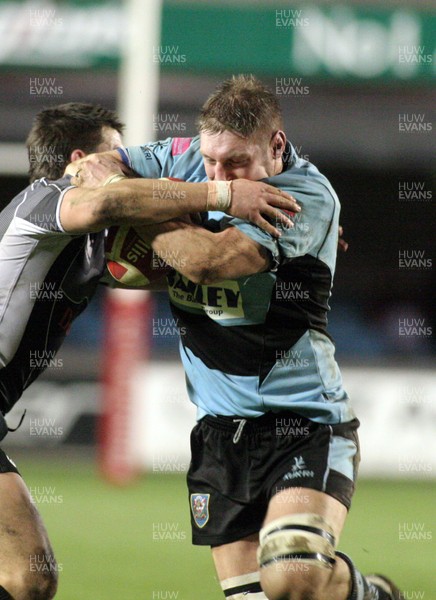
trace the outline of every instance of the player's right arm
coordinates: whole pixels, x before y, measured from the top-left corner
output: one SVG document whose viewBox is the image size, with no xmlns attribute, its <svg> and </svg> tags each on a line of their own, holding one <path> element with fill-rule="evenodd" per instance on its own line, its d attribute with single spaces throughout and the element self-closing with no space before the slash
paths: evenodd
<svg viewBox="0 0 436 600">
<path fill-rule="evenodd" d="M 98 231 L 110 226 L 127 224 L 137 226 L 159 223 L 191 213 L 213 210 L 223 210 L 216 202 L 219 195 L 223 197 L 227 194 L 229 205 L 225 210 L 228 214 L 254 223 L 272 235 L 279 236 L 279 231 L 264 218 L 268 217 L 273 221 L 289 224 L 289 219 L 279 209 L 296 212 L 300 210 L 295 200 L 289 195 L 265 183 L 241 180 L 226 182 L 188 183 L 165 180 L 127 179 L 95 189 L 79 188 L 69 188 L 64 194 L 60 205 L 59 216 L 60 224 L 65 232 L 76 234 Z"/>
<path fill-rule="evenodd" d="M 184 138 L 169 139 L 129 149 L 123 149 L 101 154 L 92 154 L 70 166 L 66 171 L 72 175 L 77 175 L 71 182 L 86 188 L 100 186 L 112 175 L 128 173 L 133 167 L 145 180 L 126 181 L 111 187 L 110 198 L 102 201 L 99 195 L 92 203 L 85 204 L 82 213 L 75 203 L 62 208 L 65 220 L 61 217 L 62 226 L 68 231 L 81 232 L 90 230 L 88 226 L 103 228 L 109 225 L 125 223 L 138 226 L 162 222 L 188 213 L 215 210 L 224 211 L 228 214 L 251 222 L 275 237 L 279 237 L 280 233 L 270 222 L 290 226 L 290 220 L 279 209 L 294 212 L 300 210 L 294 201 L 289 203 L 291 197 L 272 187 L 245 181 L 196 183 L 196 184 L 154 181 L 163 177 L 173 177 L 198 182 L 206 180 L 198 139 Z M 232 196 L 229 208 L 222 205 L 222 197 L 226 198 L 227 187 Z M 118 199 L 111 195 L 112 189 L 120 190 Z M 138 194 L 149 194 L 152 185 L 152 196 L 139 198 Z M 287 198 L 288 206 L 283 205 L 283 198 Z M 91 214 L 86 214 L 86 208 L 90 208 Z M 97 218 L 97 223 L 88 222 Z"/>
</svg>

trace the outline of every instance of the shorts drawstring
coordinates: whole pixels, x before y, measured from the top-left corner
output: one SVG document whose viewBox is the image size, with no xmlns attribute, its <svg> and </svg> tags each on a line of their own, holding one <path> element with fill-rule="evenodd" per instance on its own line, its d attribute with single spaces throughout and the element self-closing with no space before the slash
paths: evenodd
<svg viewBox="0 0 436 600">
<path fill-rule="evenodd" d="M 238 428 L 237 429 L 233 437 L 233 444 L 237 444 L 240 439 L 245 425 L 247 421 L 247 419 L 233 419 L 233 422 L 239 422 Z"/>
<path fill-rule="evenodd" d="M 9 428 L 8 426 L 8 430 L 9 432 L 13 432 L 17 431 L 20 427 L 23 421 L 27 411 L 27 409 L 25 409 L 22 415 L 18 425 L 14 428 Z"/>
</svg>

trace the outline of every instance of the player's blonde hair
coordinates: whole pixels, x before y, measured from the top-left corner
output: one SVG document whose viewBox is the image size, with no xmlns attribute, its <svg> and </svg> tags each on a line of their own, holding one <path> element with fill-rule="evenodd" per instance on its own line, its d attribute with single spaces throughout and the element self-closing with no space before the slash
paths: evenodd
<svg viewBox="0 0 436 600">
<path fill-rule="evenodd" d="M 237 75 L 223 82 L 206 101 L 201 110 L 197 123 L 200 132 L 217 134 L 227 130 L 246 138 L 259 134 L 271 134 L 276 131 L 283 128 L 282 110 L 276 96 L 259 80 L 254 75 Z"/>
</svg>

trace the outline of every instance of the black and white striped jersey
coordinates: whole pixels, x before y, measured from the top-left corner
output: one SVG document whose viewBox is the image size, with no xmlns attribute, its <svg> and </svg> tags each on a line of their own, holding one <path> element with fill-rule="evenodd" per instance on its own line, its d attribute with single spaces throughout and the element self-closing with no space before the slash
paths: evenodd
<svg viewBox="0 0 436 600">
<path fill-rule="evenodd" d="M 0 409 L 3 414 L 7 413 L 19 398 L 24 390 L 45 369 L 56 365 L 56 354 L 70 328 L 72 322 L 87 306 L 104 271 L 104 232 L 82 235 L 67 234 L 63 229 L 59 217 L 60 205 L 65 191 L 71 187 L 70 176 L 54 181 L 41 179 L 34 182 L 14 198 L 0 213 Z"/>
</svg>

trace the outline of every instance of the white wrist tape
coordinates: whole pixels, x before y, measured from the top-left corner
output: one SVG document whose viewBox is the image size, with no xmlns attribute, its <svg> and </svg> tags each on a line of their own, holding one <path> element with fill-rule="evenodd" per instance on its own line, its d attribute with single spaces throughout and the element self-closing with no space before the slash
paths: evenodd
<svg viewBox="0 0 436 600">
<path fill-rule="evenodd" d="M 206 210 L 226 211 L 231 205 L 232 194 L 231 185 L 232 181 L 208 181 L 208 190 L 206 206 Z"/>
<path fill-rule="evenodd" d="M 115 183 L 128 178 L 124 175 L 120 174 L 112 174 L 114 175 L 110 175 L 103 183 L 102 186 L 105 186 L 114 183 Z"/>
</svg>

